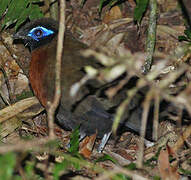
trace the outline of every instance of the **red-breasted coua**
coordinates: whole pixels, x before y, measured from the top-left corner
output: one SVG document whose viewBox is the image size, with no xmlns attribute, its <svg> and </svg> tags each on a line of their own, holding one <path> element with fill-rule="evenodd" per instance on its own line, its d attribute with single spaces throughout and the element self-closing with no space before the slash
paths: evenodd
<svg viewBox="0 0 191 180">
<path fill-rule="evenodd" d="M 88 82 L 83 86 L 75 97 L 70 97 L 70 89 L 72 85 L 80 80 L 85 74 L 82 67 L 89 65 L 97 68 L 99 66 L 94 58 L 84 58 L 79 51 L 87 48 L 87 46 L 77 40 L 68 32 L 65 33 L 64 47 L 62 57 L 63 57 L 61 75 L 61 91 L 62 93 L 60 105 L 56 114 L 56 118 L 58 121 L 65 129 L 72 130 L 80 124 L 80 131 L 81 139 L 87 135 L 91 135 L 97 132 L 97 137 L 102 138 L 102 142 L 98 150 L 101 151 L 104 147 L 111 133 L 111 128 L 113 121 L 113 115 L 107 112 L 102 104 L 95 95 L 91 95 L 91 91 L 99 86 L 97 82 L 92 80 Z M 22 27 L 14 36 L 14 39 L 23 39 L 24 44 L 30 48 L 32 56 L 29 69 L 29 80 L 35 95 L 37 96 L 43 106 L 47 109 L 47 102 L 53 100 L 55 88 L 54 81 L 55 83 L 55 72 L 56 52 L 57 44 L 58 22 L 55 21 L 49 18 L 43 18 L 31 22 Z M 128 126 L 136 131 L 139 131 L 141 111 L 140 108 L 135 114 L 139 114 L 138 120 L 129 121 L 124 125 Z"/>
</svg>

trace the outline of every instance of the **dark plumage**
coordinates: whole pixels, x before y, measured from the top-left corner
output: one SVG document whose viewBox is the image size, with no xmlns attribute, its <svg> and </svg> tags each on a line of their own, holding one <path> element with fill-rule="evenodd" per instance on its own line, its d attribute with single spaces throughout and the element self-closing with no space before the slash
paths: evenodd
<svg viewBox="0 0 191 180">
<path fill-rule="evenodd" d="M 87 135 L 91 135 L 97 131 L 97 135 L 100 139 L 105 135 L 109 137 L 113 120 L 113 116 L 106 111 L 103 105 L 96 96 L 92 95 L 90 89 L 96 88 L 101 85 L 97 82 L 92 80 L 82 87 L 76 96 L 72 98 L 69 93 L 71 86 L 82 78 L 85 74 L 83 71 L 83 67 L 89 65 L 97 68 L 99 66 L 93 58 L 85 58 L 80 54 L 80 50 L 87 48 L 84 44 L 75 39 L 68 31 L 65 35 L 62 66 L 61 79 L 61 87 L 62 95 L 60 105 L 56 117 L 61 126 L 69 130 L 75 129 L 80 124 L 80 130 L 81 138 Z M 47 103 L 49 100 L 51 103 L 54 93 L 54 88 L 55 74 L 54 74 L 56 55 L 58 25 L 58 22 L 48 18 L 38 19 L 27 24 L 23 27 L 14 35 L 14 39 L 22 39 L 25 45 L 29 46 L 31 50 L 32 59 L 31 59 L 29 71 L 29 79 L 33 90 L 35 94 L 46 109 L 48 108 Z M 138 124 L 134 124 L 133 120 L 125 124 L 139 132 L 140 120 L 138 117 Z M 105 142 L 100 146 L 100 150 L 102 149 L 107 141 L 107 137 Z"/>
</svg>

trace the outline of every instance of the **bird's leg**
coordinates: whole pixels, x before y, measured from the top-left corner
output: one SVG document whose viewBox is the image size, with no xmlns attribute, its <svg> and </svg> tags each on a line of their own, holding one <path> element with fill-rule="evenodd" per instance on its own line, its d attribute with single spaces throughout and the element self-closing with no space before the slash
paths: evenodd
<svg viewBox="0 0 191 180">
<path fill-rule="evenodd" d="M 105 134 L 104 135 L 102 139 L 101 140 L 101 144 L 100 142 L 98 149 L 97 150 L 100 154 L 102 152 L 110 136 L 112 132 L 111 130 L 110 132 L 109 132 Z"/>
</svg>

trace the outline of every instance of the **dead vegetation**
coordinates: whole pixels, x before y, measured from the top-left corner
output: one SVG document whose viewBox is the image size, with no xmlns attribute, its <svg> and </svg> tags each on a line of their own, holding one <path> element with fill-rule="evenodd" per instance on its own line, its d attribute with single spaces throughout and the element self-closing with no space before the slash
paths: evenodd
<svg viewBox="0 0 191 180">
<path fill-rule="evenodd" d="M 33 163 L 33 168 L 30 173 L 38 180 L 37 174 L 45 179 L 59 178 L 66 179 L 125 179 L 125 175 L 135 179 L 153 179 L 156 175 L 166 180 L 171 179 L 189 178 L 191 174 L 191 152 L 190 143 L 191 127 L 190 123 L 191 111 L 191 71 L 190 62 L 191 52 L 189 42 L 178 41 L 178 36 L 184 35 L 185 25 L 185 17 L 176 0 L 158 0 L 156 41 L 152 68 L 147 74 L 143 74 L 142 69 L 146 56 L 145 49 L 149 15 L 148 9 L 139 27 L 133 22 L 133 10 L 136 4 L 133 0 L 126 1 L 112 8 L 104 7 L 100 17 L 98 11 L 99 0 L 87 0 L 82 9 L 79 2 L 71 0 L 67 2 L 66 13 L 66 25 L 79 40 L 89 45 L 90 49 L 81 53 L 85 56 L 94 56 L 103 67 L 102 69 L 86 68 L 87 75 L 76 85 L 81 86 L 86 80 L 96 78 L 103 83 L 112 85 L 104 91 L 106 98 L 116 101 L 115 96 L 124 88 L 127 95 L 115 109 L 116 114 L 113 129 L 115 131 L 121 118 L 126 111 L 130 103 L 135 101 L 136 107 L 143 107 L 143 113 L 138 121 L 142 121 L 140 136 L 128 131 L 118 138 L 111 139 L 103 152 L 109 155 L 101 160 L 98 159 L 101 155 L 96 152 L 96 148 L 92 149 L 94 145 L 95 135 L 84 140 L 80 146 L 79 152 L 87 158 L 76 157 L 66 153 L 70 135 L 54 123 L 54 132 L 58 140 L 49 144 L 46 115 L 38 101 L 32 94 L 27 78 L 30 59 L 30 53 L 21 45 L 12 44 L 11 35 L 14 29 L 5 29 L 0 36 L 0 60 L 1 64 L 0 83 L 1 88 L 0 111 L 0 134 L 1 140 L 0 153 L 17 152 L 17 161 L 18 167 L 14 170 L 24 179 L 29 179 L 22 163 Z M 153 133 L 148 135 L 154 139 L 153 143 L 144 141 L 144 137 L 147 133 L 146 128 L 151 115 Z M 63 171 L 57 171 L 61 174 L 56 176 L 55 169 L 60 162 Z M 137 123 L 138 111 L 134 110 L 132 122 Z M 137 163 L 137 167 L 131 167 L 133 163 Z M 73 93 L 78 90 L 74 86 Z M 40 175 L 37 173 L 36 169 L 40 170 Z M 141 93 L 141 100 L 138 99 Z M 113 159 L 117 160 L 114 164 Z M 98 161 L 95 165 L 94 160 Z"/>
</svg>

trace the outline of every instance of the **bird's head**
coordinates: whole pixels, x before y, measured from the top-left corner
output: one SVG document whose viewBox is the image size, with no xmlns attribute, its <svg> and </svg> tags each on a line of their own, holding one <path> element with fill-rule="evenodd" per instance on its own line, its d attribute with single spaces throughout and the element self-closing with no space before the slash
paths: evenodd
<svg viewBox="0 0 191 180">
<path fill-rule="evenodd" d="M 23 41 L 24 45 L 29 47 L 31 51 L 37 48 L 50 42 L 57 36 L 58 30 L 58 22 L 50 18 L 43 18 L 27 23 L 26 25 L 19 29 L 19 31 L 15 34 L 13 35 L 13 39 L 19 39 Z"/>
</svg>

